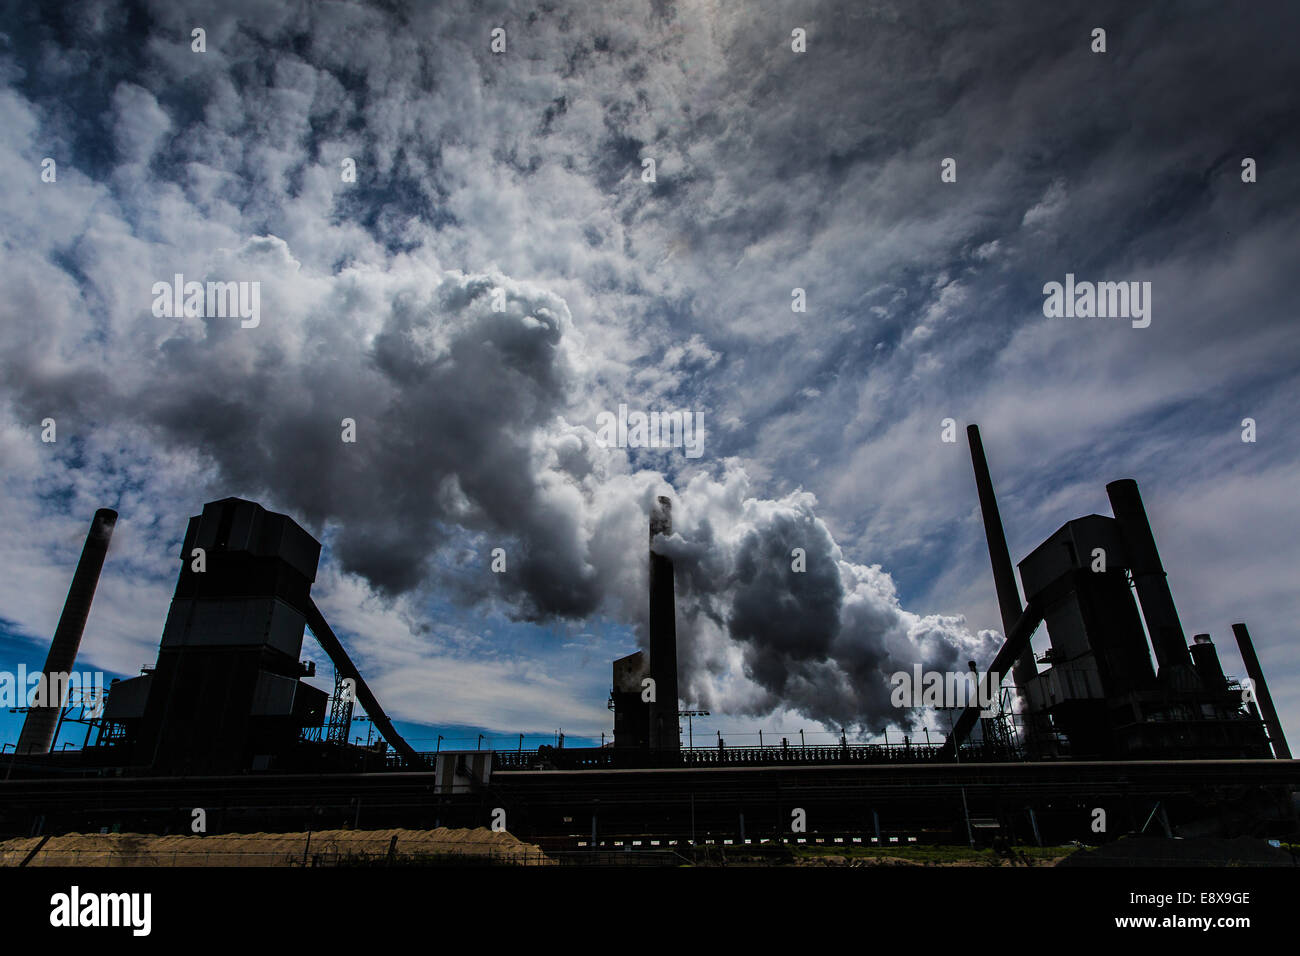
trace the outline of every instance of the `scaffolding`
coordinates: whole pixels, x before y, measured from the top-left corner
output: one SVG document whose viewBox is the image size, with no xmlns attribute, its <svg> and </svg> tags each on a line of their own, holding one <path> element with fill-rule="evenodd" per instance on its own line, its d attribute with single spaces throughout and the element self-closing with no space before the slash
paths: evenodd
<svg viewBox="0 0 1300 956">
<path fill-rule="evenodd" d="M 330 700 L 330 711 L 325 730 L 325 741 L 342 746 L 348 745 L 355 701 L 355 687 L 347 682 L 336 667 L 334 671 L 335 684 L 334 693 Z"/>
<path fill-rule="evenodd" d="M 83 749 L 91 746 L 91 734 L 96 733 L 96 745 L 103 732 L 102 718 L 106 696 L 105 689 L 97 687 L 81 688 L 73 687 L 68 690 L 68 697 L 59 712 L 53 735 L 50 743 L 51 751 L 56 747 L 64 723 L 83 724 L 86 728 Z M 40 708 L 22 707 L 10 708 L 10 712 L 25 714 Z M 65 742 L 64 749 L 72 744 Z"/>
</svg>

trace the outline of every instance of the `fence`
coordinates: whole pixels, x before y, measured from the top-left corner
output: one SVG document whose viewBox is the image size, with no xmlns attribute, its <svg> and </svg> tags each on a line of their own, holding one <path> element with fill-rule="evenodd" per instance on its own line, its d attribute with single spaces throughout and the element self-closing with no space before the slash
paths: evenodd
<svg viewBox="0 0 1300 956">
<path fill-rule="evenodd" d="M 896 744 L 736 747 L 703 747 L 658 751 L 612 748 L 541 749 L 533 751 L 493 751 L 493 772 L 516 770 L 545 769 L 706 767 L 739 765 L 752 766 L 915 763 L 940 761 L 941 744 L 910 744 Z M 961 748 L 958 759 L 963 762 L 982 762 L 1014 759 L 1014 755 L 996 748 L 970 744 Z M 398 757 L 393 765 L 401 765 Z"/>
</svg>

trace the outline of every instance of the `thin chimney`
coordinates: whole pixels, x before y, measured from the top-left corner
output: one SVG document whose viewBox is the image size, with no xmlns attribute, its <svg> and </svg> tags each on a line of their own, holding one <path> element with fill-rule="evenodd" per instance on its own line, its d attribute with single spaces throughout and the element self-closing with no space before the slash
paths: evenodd
<svg viewBox="0 0 1300 956">
<path fill-rule="evenodd" d="M 1248 675 L 1252 683 L 1262 716 L 1270 738 L 1275 756 L 1279 759 L 1292 759 L 1284 733 L 1248 629 L 1244 623 L 1234 623 L 1232 627 Z"/>
<path fill-rule="evenodd" d="M 66 678 L 73 670 L 85 625 L 118 514 L 110 509 L 101 509 L 96 512 L 43 668 L 44 687 L 52 688 L 51 675 L 59 674 L 60 699 L 29 711 L 20 734 L 16 750 L 18 754 L 47 753 L 52 746 L 60 712 L 66 696 Z"/>
<path fill-rule="evenodd" d="M 972 423 L 967 430 L 973 466 L 1004 635 L 1009 635 L 1023 610 L 996 498 L 978 427 Z M 1017 688 L 1026 699 L 1028 684 L 1039 676 L 1031 643 L 1027 645 L 1013 665 L 1013 679 Z M 1037 746 L 1031 723 L 1025 722 L 1025 747 L 1033 753 Z"/>
<path fill-rule="evenodd" d="M 650 706 L 650 748 L 676 750 L 680 747 L 677 710 L 678 704 L 677 653 L 676 649 L 674 571 L 671 559 L 653 551 L 655 535 L 671 536 L 672 532 L 671 499 L 659 495 L 650 516 L 649 633 L 650 672 L 655 684 L 655 701 Z"/>
</svg>

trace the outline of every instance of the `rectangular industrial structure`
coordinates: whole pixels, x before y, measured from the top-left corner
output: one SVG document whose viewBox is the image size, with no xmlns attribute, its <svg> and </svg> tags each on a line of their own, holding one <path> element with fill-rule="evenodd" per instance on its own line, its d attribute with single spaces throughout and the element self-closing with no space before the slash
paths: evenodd
<svg viewBox="0 0 1300 956">
<path fill-rule="evenodd" d="M 163 631 L 157 662 L 151 672 L 113 686 L 105 713 L 108 735 L 125 765 L 146 768 L 155 773 L 216 774 L 270 768 L 276 756 L 295 749 L 304 728 L 321 726 L 329 697 L 300 679 L 309 672 L 300 662 L 311 585 L 315 578 L 321 545 L 291 519 L 235 497 L 206 504 L 201 515 L 191 517 L 181 550 L 181 571 Z"/>
<path fill-rule="evenodd" d="M 1067 522 L 1018 564 L 1026 608 L 1022 612 L 978 428 L 972 424 L 968 431 L 992 565 L 1008 639 L 1024 646 L 1003 648 L 1014 661 L 1013 676 L 1022 700 L 1022 741 L 1030 758 L 1069 756 L 1092 759 L 1255 758 L 1288 755 L 1279 723 L 1270 735 L 1240 685 L 1227 682 L 1210 635 L 1201 633 L 1189 650 L 1136 481 L 1124 478 L 1106 485 L 1114 517 L 1093 514 Z M 1035 661 L 1029 637 L 1039 620 L 1046 623 L 1051 647 Z M 1268 697 L 1261 675 L 1254 683 L 1261 701 Z"/>
</svg>

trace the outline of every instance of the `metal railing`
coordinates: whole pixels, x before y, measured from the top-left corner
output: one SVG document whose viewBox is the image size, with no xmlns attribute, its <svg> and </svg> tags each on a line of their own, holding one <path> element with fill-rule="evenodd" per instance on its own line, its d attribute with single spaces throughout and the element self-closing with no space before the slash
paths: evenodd
<svg viewBox="0 0 1300 956">
<path fill-rule="evenodd" d="M 545 747 L 529 750 L 492 750 L 492 772 L 546 769 L 580 770 L 585 769 L 647 769 L 740 766 L 919 763 L 940 761 L 941 744 L 892 744 L 788 745 L 682 748 L 678 750 L 647 750 L 632 748 L 559 748 Z M 1014 759 L 1019 756 L 1001 748 L 974 743 L 961 746 L 959 761 L 982 762 Z M 409 769 L 398 755 L 388 755 L 387 769 Z M 438 753 L 426 752 L 418 755 L 433 767 Z"/>
</svg>

